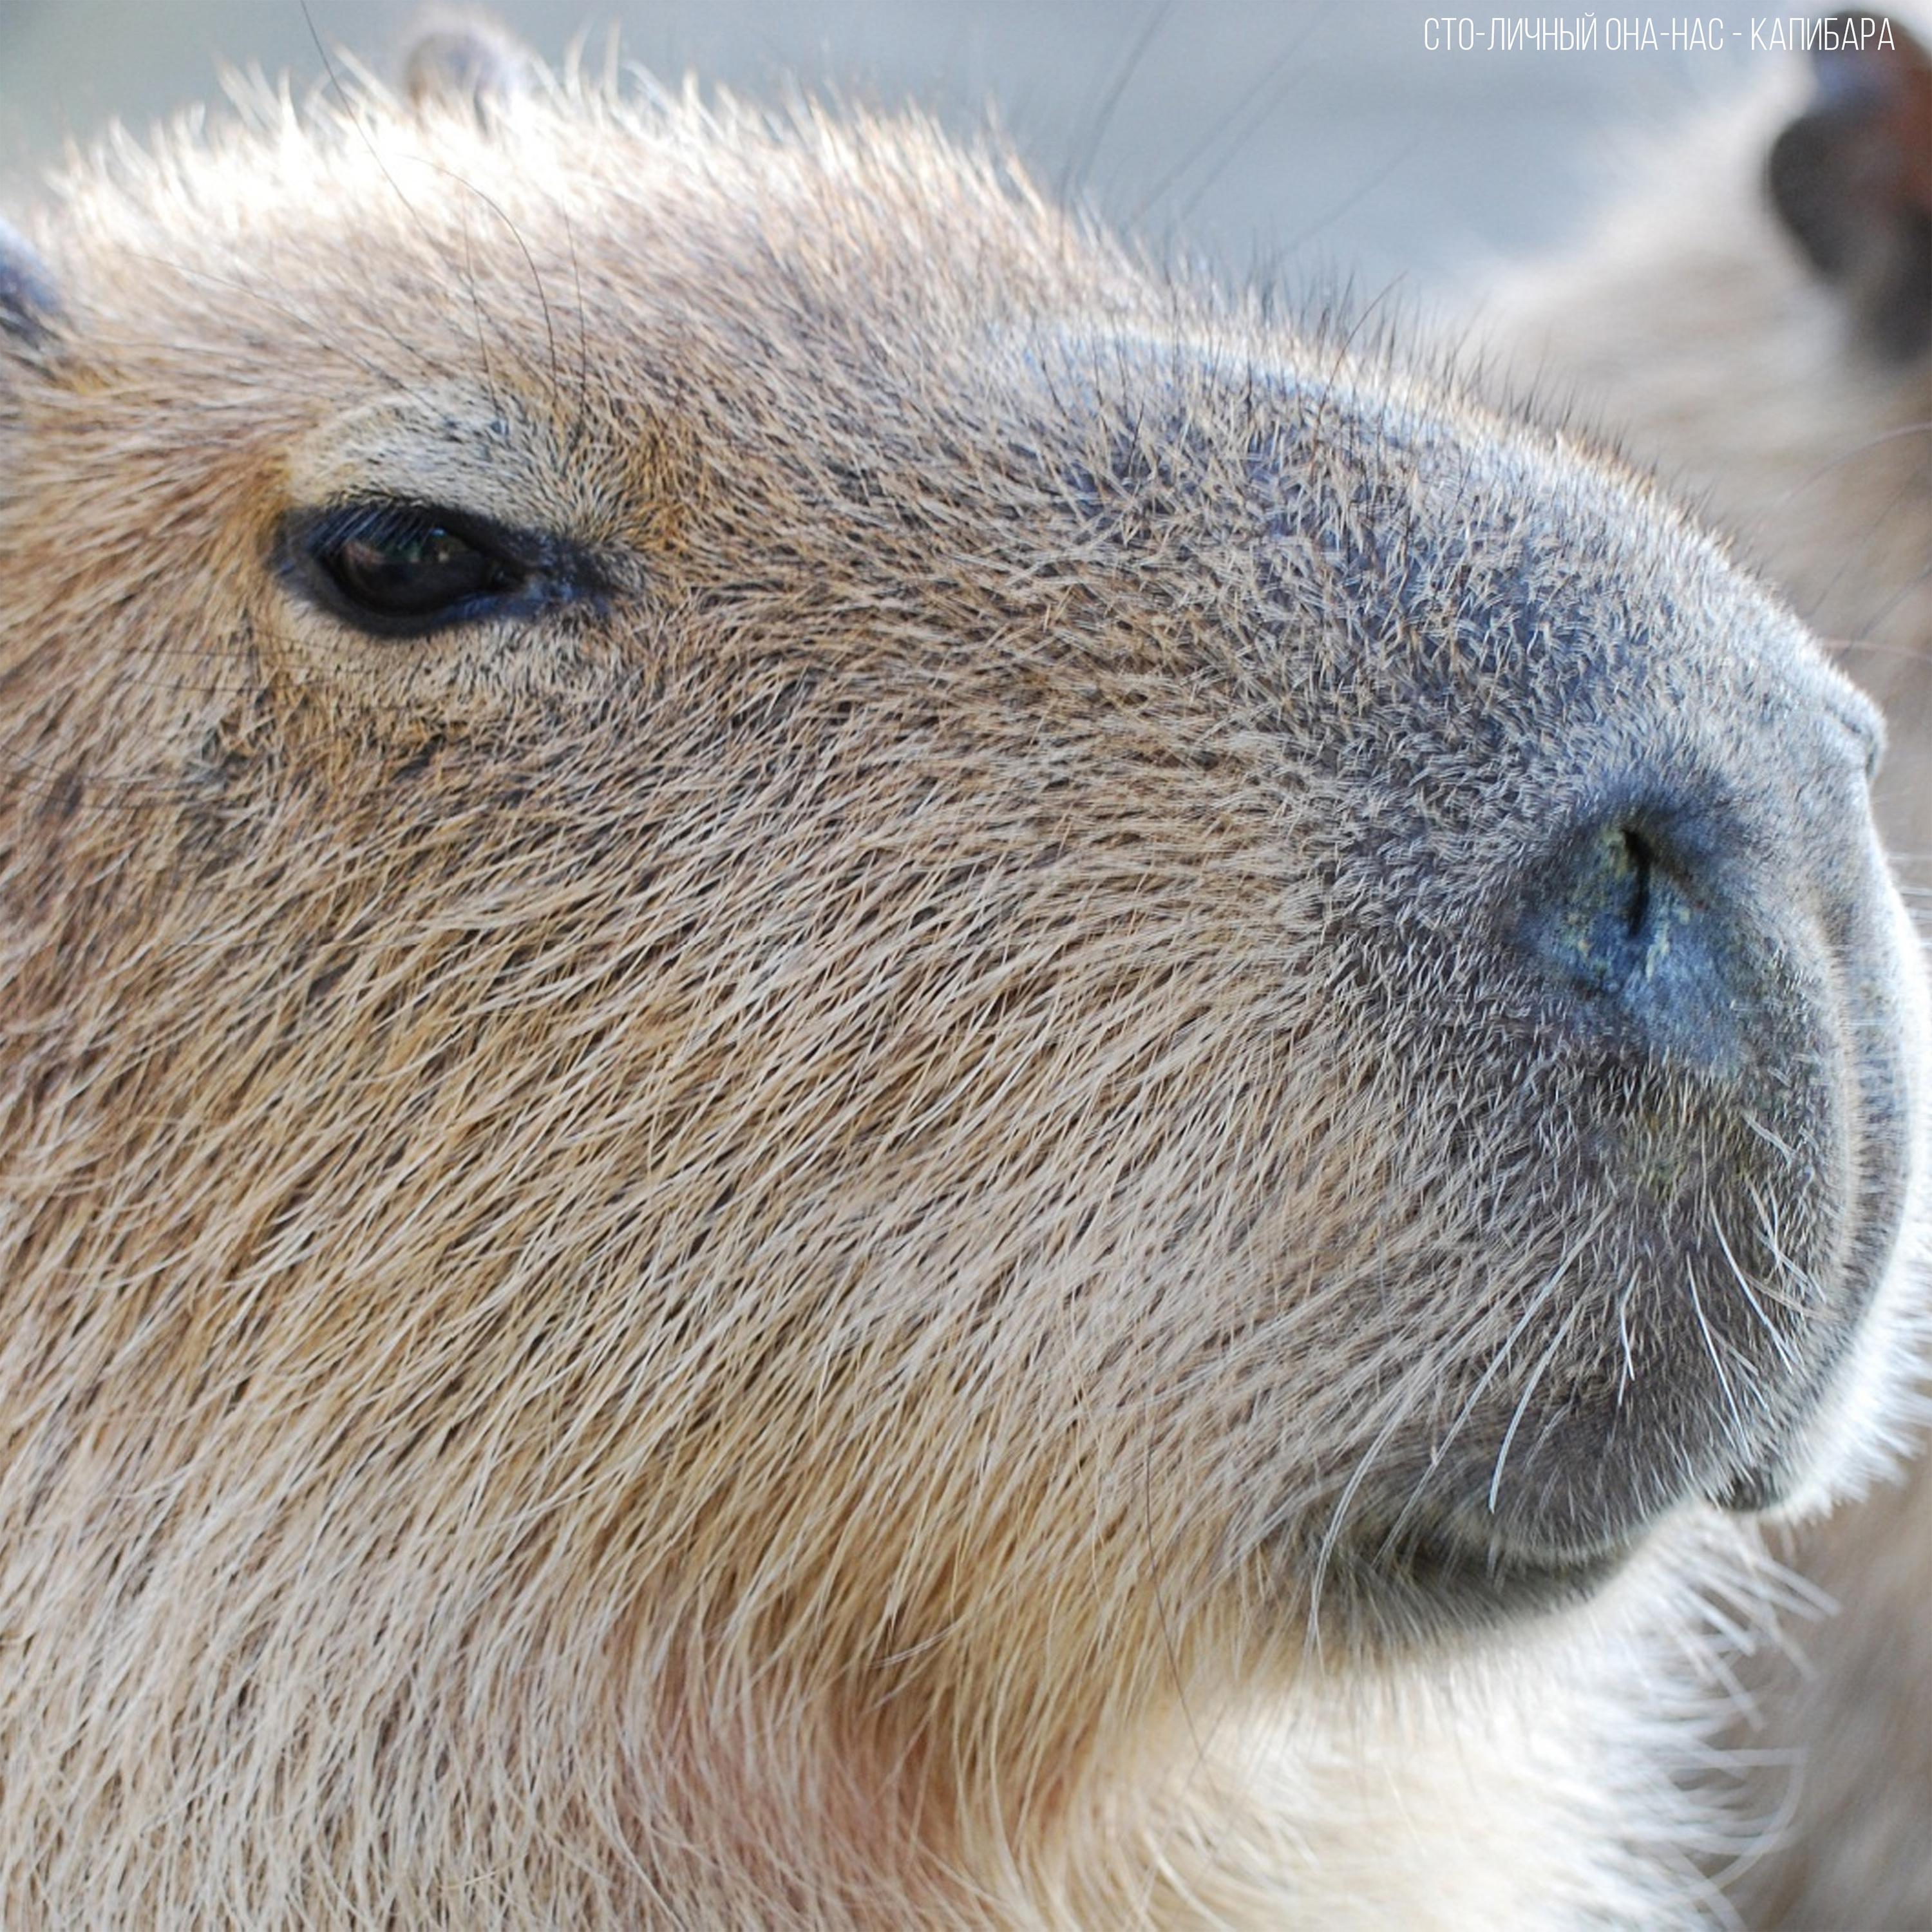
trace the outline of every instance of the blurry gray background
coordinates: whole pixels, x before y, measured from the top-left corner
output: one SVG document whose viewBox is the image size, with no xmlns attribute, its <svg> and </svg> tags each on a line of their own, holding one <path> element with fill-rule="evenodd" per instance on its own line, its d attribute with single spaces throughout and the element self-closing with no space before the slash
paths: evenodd
<svg viewBox="0 0 1932 1932">
<path fill-rule="evenodd" d="M 920 100 L 957 128 L 997 116 L 1046 184 L 1086 194 L 1110 217 L 1164 248 L 1180 242 L 1230 274 L 1323 286 L 1350 278 L 1358 293 L 1426 292 L 1440 275 L 1496 253 L 1542 246 L 1571 232 L 1648 134 L 1682 117 L 1700 94 L 1734 89 L 1749 62 L 1747 14 L 1729 21 L 1739 45 L 1722 52 L 1429 52 L 1424 26 L 1435 7 L 1397 0 L 502 0 L 492 10 L 552 58 L 579 32 L 620 27 L 622 52 L 666 78 L 691 71 L 758 98 L 774 98 L 788 76 L 864 100 Z M 379 70 L 390 70 L 417 9 L 386 0 L 0 0 L 0 208 L 29 199 L 37 169 L 112 117 L 140 129 L 184 106 L 219 97 L 219 65 L 292 74 L 302 87 L 322 75 L 321 46 L 349 47 Z"/>
</svg>

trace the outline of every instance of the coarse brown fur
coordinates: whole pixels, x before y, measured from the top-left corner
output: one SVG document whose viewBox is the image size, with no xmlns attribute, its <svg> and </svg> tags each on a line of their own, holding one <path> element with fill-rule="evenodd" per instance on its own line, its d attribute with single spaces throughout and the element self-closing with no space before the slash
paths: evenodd
<svg viewBox="0 0 1932 1932">
<path fill-rule="evenodd" d="M 1924 988 L 1864 802 L 1871 719 L 1791 618 L 1641 481 L 1604 460 L 1204 292 L 1172 284 L 932 129 L 638 97 L 464 58 L 478 98 L 412 68 L 416 92 L 110 150 L 0 245 L 0 1919 L 8 1925 L 1688 1926 L 1716 1912 L 1691 1792 L 1724 1630 L 1772 1591 L 1734 1510 L 1857 1480 L 1918 1319 L 1910 1282 L 1925 1085 Z M 518 550 L 517 589 L 410 636 L 373 622 L 319 534 L 400 502 Z"/>
<path fill-rule="evenodd" d="M 1632 185 L 1570 254 L 1526 266 L 1486 293 L 1486 335 L 1515 374 L 1601 423 L 1733 532 L 1886 706 L 1891 741 L 1874 802 L 1909 890 L 1922 902 L 1932 879 L 1932 359 L 1909 339 L 1932 322 L 1932 307 L 1907 290 L 1882 328 L 1874 328 L 1870 278 L 1822 276 L 1778 214 L 1766 162 L 1814 98 L 1808 63 L 1794 52 L 1741 98 L 1718 105 L 1657 149 L 1652 178 Z M 1750 1926 L 1772 1932 L 1932 1927 L 1932 1470 L 1921 1460 L 1905 1478 L 1778 1546 L 1825 1593 L 1826 1618 L 1793 1624 L 1794 1658 L 1766 1654 L 1750 1666 L 1756 1811 L 1770 1828 L 1763 1847 L 1733 1887 Z M 1897 52 L 1868 50 L 1916 89 L 1874 134 L 1892 151 L 1872 173 L 1904 206 L 1932 157 L 1922 142 L 1927 96 L 1903 25 Z M 1841 220 L 1880 218 L 1847 206 Z"/>
</svg>

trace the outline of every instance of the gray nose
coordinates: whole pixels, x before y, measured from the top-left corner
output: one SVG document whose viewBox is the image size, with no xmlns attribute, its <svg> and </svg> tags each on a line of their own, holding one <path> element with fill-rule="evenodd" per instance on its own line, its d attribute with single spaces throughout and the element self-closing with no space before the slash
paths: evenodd
<svg viewBox="0 0 1932 1932">
<path fill-rule="evenodd" d="M 1612 812 L 1563 844 L 1532 888 L 1523 934 L 1544 972 L 1603 1018 L 1635 1031 L 1642 1045 L 1684 1064 L 1721 1075 L 1736 1070 L 1759 970 L 1724 881 L 1725 862 L 1689 816 L 1656 808 Z"/>
<path fill-rule="evenodd" d="M 1622 1361 L 1606 1401 L 1577 1402 L 1563 1481 L 1587 1496 L 1600 1456 L 1604 1486 L 1575 1522 L 1606 1521 L 1642 1507 L 1630 1444 L 1672 1442 L 1708 1498 L 1737 1509 L 1759 1509 L 1785 1492 L 1809 1454 L 1808 1430 L 1864 1312 L 1891 1266 L 1910 1178 L 1910 1028 L 1892 898 L 1863 798 L 1868 744 L 1830 718 L 1792 722 L 1775 758 L 1720 743 L 1699 758 L 1630 762 L 1628 780 L 1581 806 L 1515 881 L 1507 946 L 1512 964 L 1534 974 L 1538 1048 L 1560 1072 L 1549 1084 L 1581 1128 L 1570 1175 L 1606 1230 L 1592 1254 L 1616 1300 Z M 1570 1521 L 1548 1489 L 1522 1508 L 1526 1538 Z"/>
</svg>

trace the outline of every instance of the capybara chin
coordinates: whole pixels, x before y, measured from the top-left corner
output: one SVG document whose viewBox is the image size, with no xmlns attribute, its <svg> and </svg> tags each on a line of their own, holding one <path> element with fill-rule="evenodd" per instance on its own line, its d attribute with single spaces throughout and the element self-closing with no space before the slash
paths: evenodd
<svg viewBox="0 0 1932 1932">
<path fill-rule="evenodd" d="M 1693 1762 L 1715 1598 L 1751 1593 L 1750 1511 L 1829 1492 L 1868 1453 L 1910 1330 L 1926 1028 L 1921 974 L 1868 814 L 1876 721 L 1785 610 L 1632 474 L 1232 299 L 1170 282 L 930 128 L 612 96 L 454 34 L 417 56 L 411 94 L 109 151 L 0 243 L 0 941 L 5 955 L 0 1246 L 0 1921 L 14 1925 L 1670 1927 L 1701 1922 Z"/>
</svg>

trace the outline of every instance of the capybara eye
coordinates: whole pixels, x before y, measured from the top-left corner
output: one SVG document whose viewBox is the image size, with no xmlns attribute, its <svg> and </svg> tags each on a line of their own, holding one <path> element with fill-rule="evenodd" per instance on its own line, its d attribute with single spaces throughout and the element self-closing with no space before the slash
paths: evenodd
<svg viewBox="0 0 1932 1932">
<path fill-rule="evenodd" d="M 398 528 L 380 526 L 355 532 L 318 556 L 344 595 L 358 606 L 386 616 L 418 617 L 445 612 L 478 596 L 513 590 L 521 580 L 520 574 L 440 524 L 411 519 Z"/>
<path fill-rule="evenodd" d="M 295 514 L 284 522 L 278 545 L 284 573 L 296 586 L 357 628 L 382 636 L 418 636 L 512 609 L 526 610 L 571 589 L 568 583 L 544 568 L 542 541 L 433 506 L 377 502 Z"/>
</svg>

